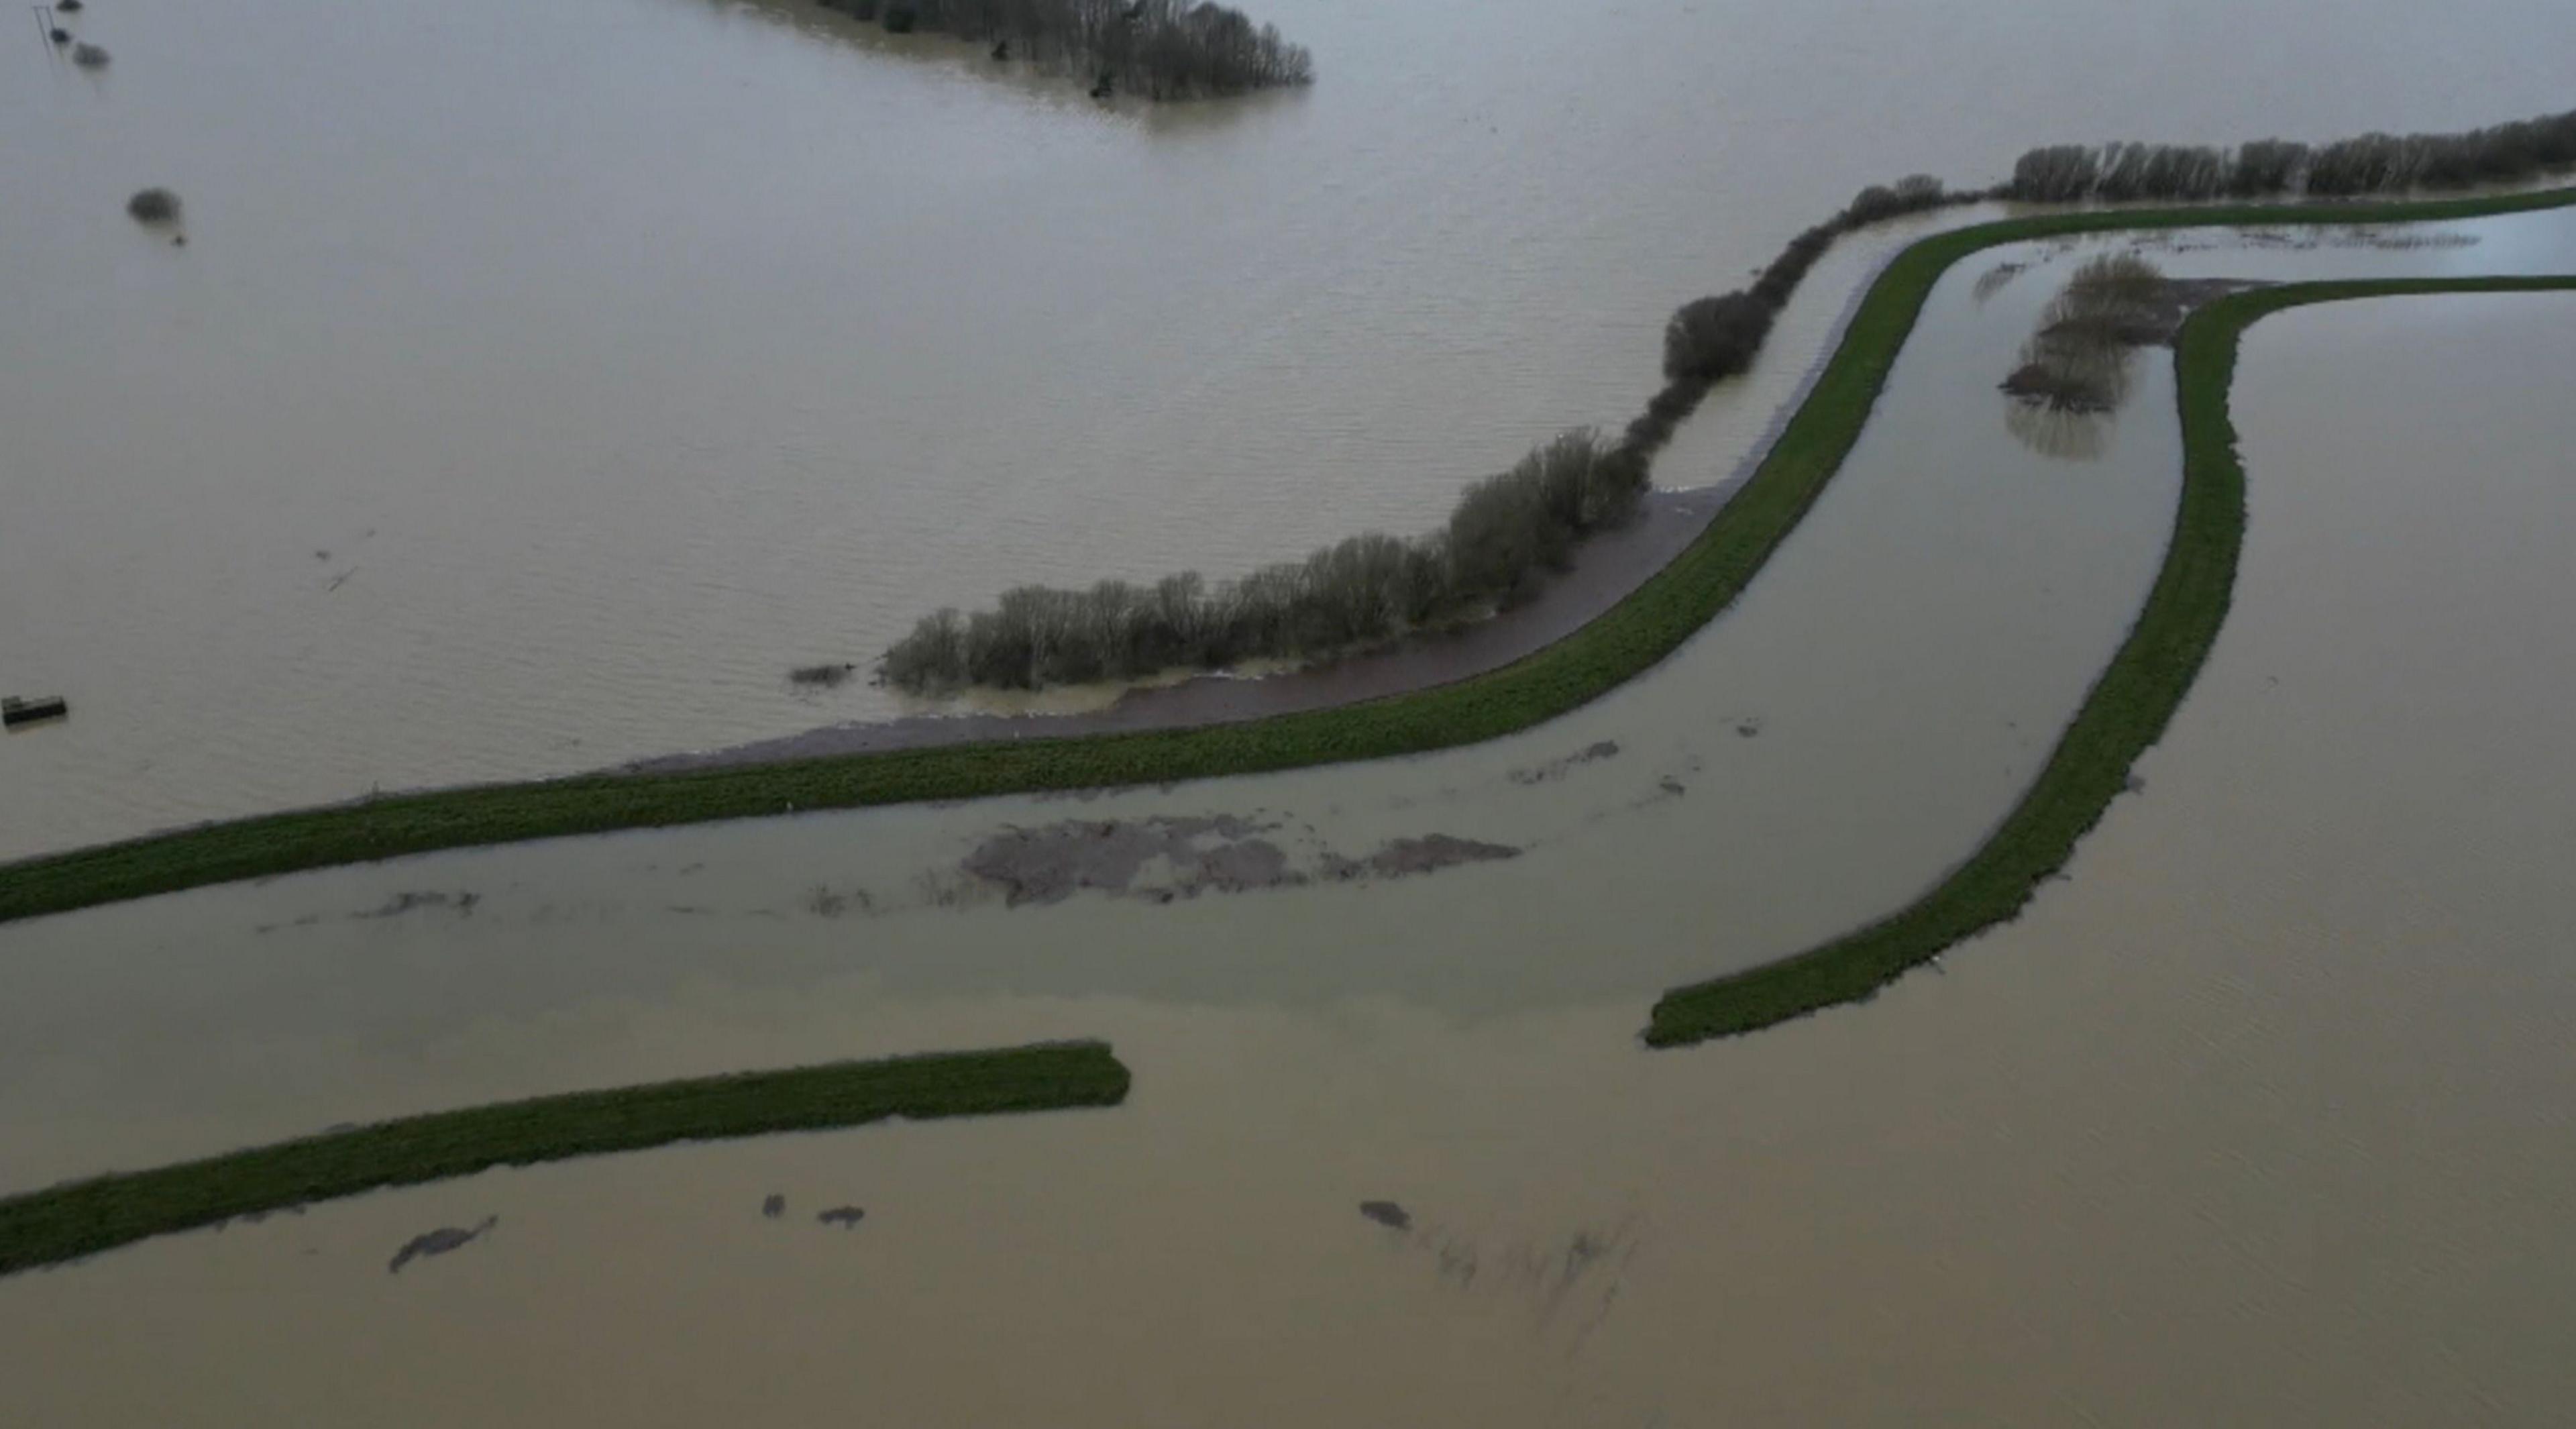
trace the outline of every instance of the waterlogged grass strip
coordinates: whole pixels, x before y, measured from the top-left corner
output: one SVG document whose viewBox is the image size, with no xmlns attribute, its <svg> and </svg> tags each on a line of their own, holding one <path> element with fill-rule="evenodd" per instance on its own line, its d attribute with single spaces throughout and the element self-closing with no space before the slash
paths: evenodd
<svg viewBox="0 0 2576 1429">
<path fill-rule="evenodd" d="M 1932 236 L 1904 249 L 1871 287 L 1814 387 L 1747 484 L 1680 556 L 1596 621 L 1518 662 L 1455 684 L 1338 708 L 1202 728 L 896 751 L 660 775 L 610 775 L 450 789 L 219 823 L 0 866 L 0 922 L 219 883 L 461 847 L 825 809 L 1166 782 L 1401 755 L 1472 744 L 1522 730 L 1587 703 L 1658 663 L 1735 599 L 1812 505 L 1856 439 L 1935 281 L 1956 260 L 1995 245 L 2070 234 L 2206 226 L 2358 225 L 2462 219 L 2571 205 L 2576 189 L 2414 203 L 2240 205 L 2064 213 L 2003 220 Z"/>
<path fill-rule="evenodd" d="M 2016 917 L 2042 882 L 2059 871 L 2126 784 L 2134 760 L 2157 741 L 2191 687 L 2226 618 L 2245 529 L 2245 482 L 2229 405 L 2241 336 L 2251 324 L 2276 311 L 2318 303 L 2401 295 L 2576 290 L 2576 276 L 2557 277 L 2371 280 L 2287 285 L 2227 297 L 2191 316 L 2177 341 L 2176 371 L 2184 446 L 2184 479 L 2174 539 L 2137 623 L 2092 690 L 2031 789 L 1983 847 L 1918 902 L 1886 919 L 1787 960 L 1667 993 L 1654 1007 L 1645 1041 L 1668 1047 L 1755 1031 L 1835 1005 L 1869 999 L 1883 986 L 1970 936 Z"/>
<path fill-rule="evenodd" d="M 152 1237 L 373 1190 L 473 1175 L 486 1169 L 645 1149 L 675 1143 L 850 1127 L 894 1117 L 917 1119 L 1116 1105 L 1124 1101 L 1131 1077 L 1104 1042 L 1074 1041 L 1006 1049 L 923 1055 L 724 1076 L 547 1097 L 406 1118 L 150 1170 L 106 1175 L 0 1200 L 0 1276 L 79 1258 Z"/>
</svg>

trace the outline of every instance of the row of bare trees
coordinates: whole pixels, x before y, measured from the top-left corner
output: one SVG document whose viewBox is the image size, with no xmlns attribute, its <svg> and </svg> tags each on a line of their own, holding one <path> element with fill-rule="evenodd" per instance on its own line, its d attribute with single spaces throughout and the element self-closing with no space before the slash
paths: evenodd
<svg viewBox="0 0 2576 1429">
<path fill-rule="evenodd" d="M 937 32 L 995 45 L 994 54 L 1059 66 L 1094 82 L 1096 92 L 1124 91 L 1160 100 L 1227 95 L 1261 88 L 1308 83 L 1312 77 L 1311 55 L 1302 47 L 1286 42 L 1272 26 L 1258 25 L 1238 10 L 1196 0 L 820 0 L 826 6 L 899 32 Z"/>
<path fill-rule="evenodd" d="M 1006 689 L 1141 678 L 1175 668 L 1218 669 L 1258 660 L 1303 660 L 1362 648 L 1408 632 L 1450 624 L 1530 599 L 1588 536 L 1628 520 L 1647 488 L 1651 461 L 1712 386 L 1749 368 L 1781 307 L 1837 236 L 1866 224 L 1982 197 L 1947 193 L 1936 179 L 1917 177 L 1864 190 L 1845 211 L 1793 239 L 1748 289 L 1686 304 L 1667 324 L 1666 385 L 1615 441 L 1589 429 L 1570 431 L 1529 453 L 1511 468 L 1467 487 L 1442 530 L 1409 539 L 1369 532 L 1219 585 L 1187 572 L 1148 585 L 1106 580 L 1085 591 L 1029 586 L 1009 590 L 988 610 L 967 614 L 951 608 L 926 618 L 882 656 L 877 671 L 886 684 L 914 694 L 936 694 L 971 686 Z"/>
<path fill-rule="evenodd" d="M 2013 177 L 1995 196 L 2033 202 L 2187 200 L 2296 194 L 2337 197 L 2462 188 L 2524 180 L 2576 165 L 2576 111 L 2458 133 L 2397 135 L 2374 133 L 2317 147 L 2270 138 L 2231 148 L 2130 143 L 2103 146 L 2059 145 L 2032 149 L 2017 162 Z"/>
<path fill-rule="evenodd" d="M 1502 472 L 1469 486 L 1442 530 L 1409 539 L 1369 532 L 1213 586 L 1195 572 L 1170 575 L 1150 585 L 1105 580 L 1084 591 L 1027 585 L 1004 593 L 992 609 L 966 615 L 951 607 L 926 618 L 882 657 L 878 671 L 887 685 L 928 695 L 968 686 L 1010 689 L 1140 678 L 1175 668 L 1216 669 L 1259 660 L 1303 660 L 1367 646 L 1410 630 L 1439 626 L 1524 599 L 1591 533 L 1628 517 L 1645 487 L 1645 466 L 1590 429 L 1564 433 Z"/>
</svg>

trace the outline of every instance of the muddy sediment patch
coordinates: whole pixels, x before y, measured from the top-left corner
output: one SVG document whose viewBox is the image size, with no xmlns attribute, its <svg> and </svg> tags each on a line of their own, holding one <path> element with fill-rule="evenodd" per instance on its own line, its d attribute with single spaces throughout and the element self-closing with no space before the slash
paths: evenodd
<svg viewBox="0 0 2576 1429">
<path fill-rule="evenodd" d="M 1422 875 L 1465 864 L 1516 858 L 1523 851 L 1516 847 L 1440 834 L 1394 839 L 1363 859 L 1351 860 L 1328 856 L 1326 868 L 1331 876 L 1345 881 L 1357 877 L 1398 878 Z"/>
<path fill-rule="evenodd" d="M 1364 855 L 1347 855 L 1323 845 L 1303 825 L 1293 834 L 1284 821 L 1220 814 L 1203 816 L 1160 816 L 1128 820 L 1075 820 L 1034 827 L 1009 827 L 986 838 L 961 859 L 958 871 L 977 884 L 1000 891 L 1007 906 L 1054 904 L 1083 891 L 1162 902 L 1220 893 L 1415 876 L 1459 865 L 1518 857 L 1520 848 L 1439 833 L 1395 838 Z"/>
<path fill-rule="evenodd" d="M 1199 817 L 1156 817 L 1137 820 L 1068 821 L 1034 828 L 1012 828 L 986 839 L 961 862 L 963 872 L 1002 888 L 1008 906 L 1056 903 L 1084 889 L 1123 894 L 1137 890 L 1150 864 L 1168 864 L 1169 881 L 1153 885 L 1192 893 L 1211 887 L 1232 891 L 1245 887 L 1276 885 L 1287 871 L 1286 853 L 1263 836 L 1278 827 L 1228 814 Z"/>
</svg>

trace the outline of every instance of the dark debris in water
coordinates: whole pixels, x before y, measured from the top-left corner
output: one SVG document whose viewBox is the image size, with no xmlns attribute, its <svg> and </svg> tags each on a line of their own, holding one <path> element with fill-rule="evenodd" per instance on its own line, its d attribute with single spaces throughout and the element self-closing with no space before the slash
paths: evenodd
<svg viewBox="0 0 2576 1429">
<path fill-rule="evenodd" d="M 440 891 L 402 891 L 391 895 L 385 903 L 374 909 L 349 915 L 354 919 L 385 919 L 425 909 L 451 909 L 459 916 L 470 916 L 483 897 L 480 893 L 469 891 L 451 893 Z"/>
<path fill-rule="evenodd" d="M 848 1229 L 855 1228 L 865 1216 L 864 1209 L 854 1205 L 831 1208 L 818 1213 L 817 1220 L 820 1224 Z"/>
<path fill-rule="evenodd" d="M 1604 740 L 1595 743 L 1579 751 L 1535 766 L 1509 771 L 1507 778 L 1513 783 L 1528 786 L 1560 780 L 1575 767 L 1615 757 L 1622 751 L 1617 741 Z"/>
<path fill-rule="evenodd" d="M 765 1198 L 762 1205 L 762 1215 L 769 1219 L 778 1219 L 785 1213 L 787 1202 L 783 1194 L 772 1193 Z"/>
<path fill-rule="evenodd" d="M 1413 1217 L 1399 1204 L 1388 1200 L 1368 1200 L 1359 1203 L 1359 1213 L 1365 1218 L 1378 1224 L 1399 1230 L 1410 1229 Z"/>
<path fill-rule="evenodd" d="M 1515 847 L 1441 834 L 1393 839 L 1365 859 L 1354 861 L 1328 855 L 1324 867 L 1328 875 L 1340 879 L 1368 876 L 1390 879 L 1421 875 L 1464 864 L 1515 858 L 1523 851 Z"/>
<path fill-rule="evenodd" d="M 388 1264 L 388 1274 L 399 1273 L 405 1265 L 416 1259 L 449 1254 L 483 1237 L 497 1226 L 498 1216 L 488 1215 L 472 1228 L 443 1227 L 415 1236 L 403 1246 Z"/>
</svg>

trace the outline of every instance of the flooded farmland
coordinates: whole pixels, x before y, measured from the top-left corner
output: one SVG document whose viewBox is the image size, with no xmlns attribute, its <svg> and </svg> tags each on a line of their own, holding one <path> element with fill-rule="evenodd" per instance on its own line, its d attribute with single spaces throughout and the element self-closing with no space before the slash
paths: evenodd
<svg viewBox="0 0 2576 1429">
<path fill-rule="evenodd" d="M 2252 517 L 2231 624 L 2166 741 L 2031 913 L 1864 1005 L 1684 1053 L 1634 1041 L 1661 987 L 1780 956 L 1900 904 L 1968 851 L 2018 795 L 2138 608 L 2169 532 L 2179 456 L 2167 359 L 2144 352 L 2119 412 L 2037 442 L 1995 388 L 2050 297 L 2086 257 L 2130 249 L 2186 279 L 2576 271 L 2576 221 L 2563 212 L 2325 237 L 2205 231 L 1999 249 L 1945 278 L 1849 466 L 1736 609 L 1643 680 L 1525 735 L 1420 759 L 1107 794 L 832 814 L 472 851 L 225 887 L 0 928 L 0 1192 L 411 1112 L 588 1086 L 914 1050 L 1097 1035 L 1137 1074 L 1123 1108 L 679 1147 L 370 1195 L 0 1281 L 0 1423 L 1092 1424 L 2551 1423 L 2576 1392 L 2558 1332 L 2571 1247 L 2576 922 L 2554 888 L 2570 854 L 2567 414 L 2535 374 L 2576 369 L 2576 298 L 2406 298 L 2278 315 L 2248 337 L 2238 396 Z M 89 127 L 0 159 L 9 295 L 0 615 L 12 677 L 80 694 L 73 723 L 0 745 L 13 851 L 396 784 L 577 767 L 874 713 L 869 693 L 800 700 L 780 674 L 1010 581 L 1247 565 L 1364 523 L 1428 525 L 1460 482 L 1566 421 L 1621 419 L 1649 385 L 1661 314 L 1888 168 L 1979 173 L 2042 125 L 2218 138 L 2274 129 L 2478 121 L 2401 64 L 2369 100 L 2224 91 L 2185 118 L 2145 83 L 2074 84 L 2027 60 L 2138 20 L 1969 6 L 1933 22 L 1834 12 L 1265 9 L 1319 54 L 1316 91 L 1206 112 L 1120 108 L 800 8 L 625 0 L 336 20 L 299 2 L 102 5 L 118 63 L 100 79 L 7 70 L 7 111 Z M 1659 475 L 1679 487 L 1731 472 L 1896 232 L 1820 267 L 1759 375 L 1687 427 Z M 1904 78 L 1945 56 L 2039 118 L 1937 103 L 1902 160 L 1854 113 L 1816 114 L 1799 150 L 1707 138 L 1807 122 L 1817 73 Z M 186 255 L 130 245 L 120 198 L 150 172 L 188 195 Z M 2180 13 L 2145 36 L 2173 66 L 2256 63 Z M 2502 42 L 2447 62 L 2496 104 L 2538 64 Z M 1671 107 L 1743 106 L 1736 126 L 1672 126 Z M 1541 203 L 1520 154 L 1591 199 Z M 321 94 L 359 118 L 337 132 L 296 119 Z M 1065 520 L 1098 492 L 1142 515 Z M 2564 17 L 2504 10 L 2528 44 Z"/>
<path fill-rule="evenodd" d="M 819 695 L 788 684 L 792 666 L 870 659 L 922 614 L 1024 582 L 1242 571 L 1371 525 L 1409 533 L 1435 524 L 1460 488 L 1565 426 L 1627 421 L 1656 386 L 1661 325 L 1677 303 L 1725 288 L 1863 185 L 1919 170 L 1988 183 L 2029 143 L 2125 135 L 2196 141 L 2468 125 L 2558 106 L 2576 14 L 2524 0 L 2430 10 L 2390 4 L 2331 36 L 2294 0 L 2137 12 L 2108 0 L 1883 8 L 1275 0 L 1256 9 L 1317 53 L 1317 86 L 1233 105 L 1110 104 L 931 37 L 897 37 L 790 0 L 570 0 L 535 8 L 482 0 L 351 13 L 318 0 L 115 0 L 71 21 L 116 63 L 75 73 L 30 33 L 0 52 L 0 383 L 0 655 L 12 690 L 68 694 L 75 718 L 0 758 L 0 800 L 47 813 L 0 828 L 0 856 L 386 789 L 579 770 L 895 712 L 864 680 Z M 1787 394 L 1871 260 L 1908 236 L 1902 227 L 1844 247 L 1809 283 L 1753 379 L 1718 395 L 1657 470 L 1671 488 L 1723 480 Z M 146 184 L 182 197 L 188 246 L 174 249 L 122 211 Z M 2338 84 L 2277 84 L 2283 45 Z M 2086 57 L 2125 49 L 2135 60 L 2106 77 Z"/>
<path fill-rule="evenodd" d="M 138 1424 L 183 1400 L 222 1420 L 367 1411 L 395 1423 L 541 1414 L 553 1422 L 802 1422 L 820 1407 L 865 1401 L 910 1422 L 1202 1423 L 1253 1403 L 1271 1423 L 1466 1417 L 1504 1424 L 1684 1423 L 1714 1402 L 1761 1422 L 2420 1422 L 2472 1402 L 2494 1423 L 2543 1423 L 2571 1389 L 2548 1309 L 2568 1276 L 2569 1076 L 2556 1031 L 2576 1004 L 2566 909 L 2551 891 L 2575 786 L 2549 717 L 2569 665 L 2552 529 L 2570 516 L 2552 404 L 2507 376 L 2576 357 L 2567 298 L 2397 300 L 2275 317 L 2250 338 L 2241 390 L 2254 511 L 2237 611 L 2191 703 L 2070 871 L 2023 920 L 1865 1005 L 1693 1052 L 1645 1054 L 1632 1042 L 1652 986 L 1762 948 L 1765 898 L 1726 891 L 1727 844 L 1659 831 L 1706 856 L 1692 896 L 1587 859 L 1579 839 L 1414 880 L 1139 901 L 1099 889 L 1014 909 L 992 890 L 891 912 L 793 894 L 789 848 L 833 847 L 860 887 L 880 812 L 448 856 L 98 911 L 14 929 L 0 1129 L 25 1180 L 185 1155 L 365 1116 L 636 1077 L 1078 1033 L 1110 1037 L 1138 1077 L 1117 1111 L 872 1129 L 505 1172 L 150 1245 L 0 1286 L 0 1329 L 45 1420 Z M 1573 803 L 1625 750 L 1494 782 Z M 389 1277 L 385 1261 L 422 1233 L 495 1217 L 484 1237 Z M 1411 811 L 1382 806 L 1317 821 L 1317 838 L 1358 848 Z M 480 889 L 475 902 L 384 897 L 403 881 Z M 1096 816 L 1147 796 L 1054 802 Z"/>
</svg>

